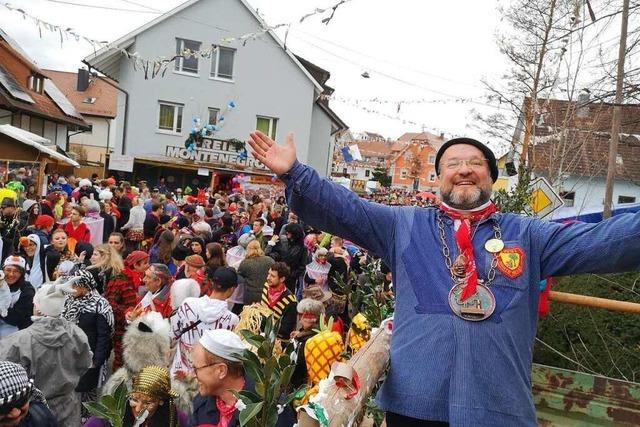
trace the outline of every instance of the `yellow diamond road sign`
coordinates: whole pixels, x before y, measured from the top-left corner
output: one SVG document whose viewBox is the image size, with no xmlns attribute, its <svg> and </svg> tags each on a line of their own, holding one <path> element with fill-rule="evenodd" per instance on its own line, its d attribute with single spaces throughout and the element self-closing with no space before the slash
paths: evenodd
<svg viewBox="0 0 640 427">
<path fill-rule="evenodd" d="M 545 178 L 536 178 L 531 184 L 532 194 L 531 203 L 531 207 L 534 213 L 537 217 L 542 218 L 548 215 L 557 209 L 563 206 L 563 201 L 559 195 L 554 190 Z"/>
</svg>

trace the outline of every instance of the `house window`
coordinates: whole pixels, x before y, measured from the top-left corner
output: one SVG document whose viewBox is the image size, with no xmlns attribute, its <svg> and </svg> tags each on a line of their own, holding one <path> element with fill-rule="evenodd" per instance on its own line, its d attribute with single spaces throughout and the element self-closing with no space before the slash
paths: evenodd
<svg viewBox="0 0 640 427">
<path fill-rule="evenodd" d="M 370 170 L 365 170 L 365 177 L 370 177 Z"/>
<path fill-rule="evenodd" d="M 181 39 L 176 39 L 176 55 L 181 56 L 175 59 L 175 71 L 177 71 L 192 74 L 198 74 L 198 58 L 197 54 L 186 53 L 185 51 L 195 52 L 200 50 L 201 43 L 196 41 Z"/>
<path fill-rule="evenodd" d="M 574 206 L 575 196 L 575 192 L 571 191 L 562 191 L 561 193 L 560 191 L 560 196 L 563 200 L 565 206 L 568 207 L 572 207 Z"/>
<path fill-rule="evenodd" d="M 84 133 L 91 134 L 93 133 L 93 124 L 90 124 L 88 125 L 89 129 Z"/>
<path fill-rule="evenodd" d="M 436 178 L 436 173 L 433 171 L 432 170 L 429 174 L 429 182 L 435 182 Z"/>
<path fill-rule="evenodd" d="M 176 133 L 180 133 L 182 129 L 182 125 L 183 105 L 165 102 L 159 102 L 159 113 L 158 130 L 163 131 Z"/>
<path fill-rule="evenodd" d="M 214 46 L 215 48 L 212 55 L 211 72 L 211 77 L 230 80 L 233 79 L 233 67 L 234 63 L 235 49 L 219 46 Z"/>
<path fill-rule="evenodd" d="M 35 75 L 31 75 L 28 80 L 28 83 L 29 89 L 35 92 L 42 94 L 43 90 L 44 82 L 44 80 L 42 76 Z"/>
<path fill-rule="evenodd" d="M 348 170 L 347 168 L 343 168 L 342 172 L 345 176 L 346 175 L 348 174 Z"/>
<path fill-rule="evenodd" d="M 211 125 L 216 125 L 218 120 L 218 115 L 220 111 L 219 109 L 213 108 L 208 108 L 209 117 L 208 120 L 208 124 Z"/>
<path fill-rule="evenodd" d="M 400 178 L 402 179 L 406 179 L 408 174 L 408 170 L 404 168 L 400 170 Z"/>
<path fill-rule="evenodd" d="M 429 155 L 428 158 L 428 164 L 433 165 L 435 164 L 435 157 L 437 156 L 433 155 Z"/>
<path fill-rule="evenodd" d="M 635 203 L 636 201 L 636 197 L 627 196 L 623 196 L 622 195 L 618 196 L 618 202 L 619 204 L 628 203 Z"/>
<path fill-rule="evenodd" d="M 273 118 L 261 116 L 257 116 L 256 129 L 259 130 L 270 137 L 270 138 L 275 140 L 276 136 L 278 118 Z"/>
<path fill-rule="evenodd" d="M 83 103 L 90 104 L 95 104 L 95 103 L 97 99 L 96 97 L 87 97 L 83 99 Z"/>
</svg>

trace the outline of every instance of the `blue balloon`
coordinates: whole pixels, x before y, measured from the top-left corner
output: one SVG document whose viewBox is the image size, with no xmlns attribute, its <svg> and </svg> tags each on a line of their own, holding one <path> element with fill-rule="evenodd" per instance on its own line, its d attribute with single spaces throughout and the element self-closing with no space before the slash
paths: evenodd
<svg viewBox="0 0 640 427">
<path fill-rule="evenodd" d="M 220 116 L 218 120 L 218 122 L 223 122 L 225 120 L 224 116 Z"/>
<path fill-rule="evenodd" d="M 229 109 L 232 109 L 236 107 L 236 105 L 234 101 L 230 101 L 228 105 Z"/>
</svg>

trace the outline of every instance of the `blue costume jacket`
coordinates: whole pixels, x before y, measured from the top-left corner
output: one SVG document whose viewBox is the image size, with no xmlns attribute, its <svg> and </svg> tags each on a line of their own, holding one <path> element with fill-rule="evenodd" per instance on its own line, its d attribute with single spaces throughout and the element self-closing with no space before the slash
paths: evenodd
<svg viewBox="0 0 640 427">
<path fill-rule="evenodd" d="M 510 251 L 514 257 L 499 269 L 490 288 L 496 299 L 496 309 L 492 316 L 481 322 L 466 321 L 453 314 L 448 304 L 448 295 L 453 283 L 445 264 L 436 216 L 441 214 L 438 210 L 412 207 L 391 207 L 365 201 L 349 190 L 320 177 L 313 169 L 296 162 L 290 171 L 280 177 L 287 185 L 286 192 L 289 206 L 307 224 L 348 239 L 383 258 L 391 266 L 396 294 L 396 307 L 391 345 L 390 372 L 377 398 L 378 405 L 384 410 L 419 419 L 447 421 L 453 426 L 537 426 L 531 388 L 532 351 L 537 323 L 538 283 L 542 278 L 580 273 L 640 270 L 640 214 L 621 215 L 597 224 L 576 224 L 564 225 L 511 214 L 495 214 L 479 223 L 473 239 L 474 250 L 479 277 L 486 280 L 493 255 L 484 250 L 485 242 L 494 237 L 494 218 L 499 224 L 505 246 L 504 254 Z M 453 231 L 453 220 L 443 215 L 447 243 L 453 260 L 459 254 Z"/>
</svg>

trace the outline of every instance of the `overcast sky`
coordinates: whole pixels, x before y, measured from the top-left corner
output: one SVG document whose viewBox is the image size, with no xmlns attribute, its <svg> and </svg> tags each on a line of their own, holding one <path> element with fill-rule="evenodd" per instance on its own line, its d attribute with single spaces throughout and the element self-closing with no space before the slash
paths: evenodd
<svg viewBox="0 0 640 427">
<path fill-rule="evenodd" d="M 496 110 L 482 104 L 485 92 L 480 82 L 481 78 L 498 80 L 508 66 L 496 47 L 495 39 L 500 23 L 496 0 L 392 0 L 352 0 L 341 5 L 328 25 L 321 24 L 321 19 L 329 15 L 312 16 L 299 25 L 299 18 L 312 10 L 335 4 L 338 0 L 247 0 L 271 24 L 292 23 L 287 45 L 293 52 L 332 72 L 328 84 L 335 88 L 336 100 L 331 101 L 332 107 L 353 131 L 372 131 L 394 139 L 406 132 L 417 132 L 423 129 L 436 133 L 443 132 L 448 136 L 461 135 L 481 137 L 471 125 L 471 108 L 488 112 Z M 51 23 L 72 28 L 78 33 L 97 40 L 112 41 L 158 16 L 154 11 L 167 11 L 184 1 L 180 0 L 12 0 L 10 4 Z M 20 43 L 25 50 L 44 68 L 75 70 L 81 65 L 79 61 L 93 49 L 88 43 L 69 39 L 60 44 L 60 35 L 43 30 L 41 39 L 37 26 L 31 21 L 1 6 L 7 0 L 0 0 L 0 26 Z M 126 10 L 112 10 L 84 7 L 77 4 L 107 7 Z M 440 101 L 433 103 L 397 104 L 417 100 Z M 361 101 L 377 97 L 381 102 L 365 103 Z M 470 99 L 474 102 L 455 102 L 457 98 Z M 217 3 L 237 0 L 202 0 Z M 284 30 L 277 33 L 284 39 Z M 362 78 L 365 71 L 371 78 Z M 215 23 L 215 15 L 209 19 Z"/>
</svg>

